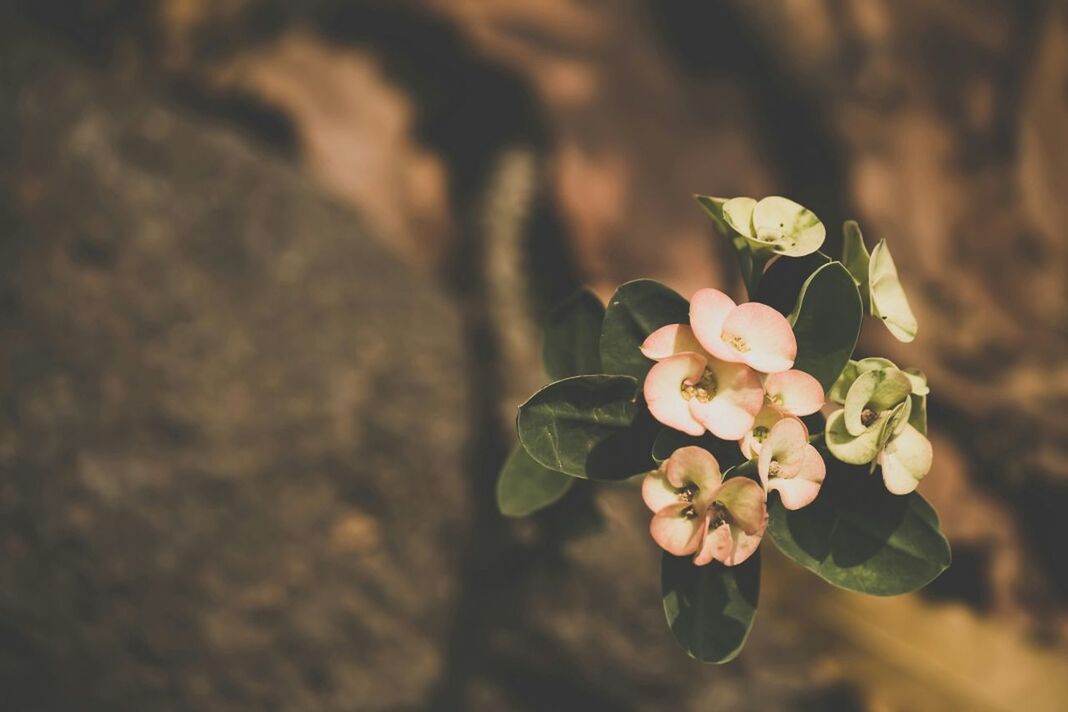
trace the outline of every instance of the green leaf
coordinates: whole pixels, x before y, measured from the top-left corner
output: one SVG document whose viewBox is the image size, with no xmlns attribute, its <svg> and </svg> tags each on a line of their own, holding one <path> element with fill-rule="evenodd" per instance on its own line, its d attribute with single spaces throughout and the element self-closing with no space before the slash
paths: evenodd
<svg viewBox="0 0 1068 712">
<path fill-rule="evenodd" d="M 869 267 L 869 279 L 871 296 L 871 313 L 881 319 L 894 337 L 903 342 L 910 342 L 915 338 L 918 328 L 918 323 L 912 311 L 899 279 L 896 267 L 885 240 L 881 240 L 872 252 Z"/>
<path fill-rule="evenodd" d="M 769 499 L 769 535 L 785 555 L 830 583 L 848 590 L 882 596 L 897 595 L 917 590 L 930 582 L 949 566 L 951 559 L 949 543 L 941 533 L 936 513 L 919 494 L 893 495 L 886 490 L 880 477 L 869 474 L 866 468 L 848 466 L 827 458 L 828 472 L 818 497 L 812 504 L 795 511 L 785 510 L 777 496 Z"/>
<path fill-rule="evenodd" d="M 705 663 L 725 663 L 735 658 L 741 651 L 753 625 L 759 598 L 760 578 L 759 550 L 743 563 L 732 567 L 726 567 L 716 561 L 704 566 L 695 566 L 689 557 L 676 557 L 665 552 L 662 556 L 661 575 L 663 606 L 668 624 L 677 642 L 692 657 Z"/>
<path fill-rule="evenodd" d="M 596 295 L 589 289 L 580 289 L 551 312 L 544 326 L 543 361 L 545 369 L 552 380 L 587 374 L 601 373 L 600 344 L 601 328 L 605 313 L 604 307 Z"/>
<path fill-rule="evenodd" d="M 655 462 L 661 463 L 668 459 L 677 449 L 689 446 L 701 447 L 714 455 L 719 463 L 721 472 L 725 472 L 730 468 L 745 461 L 737 442 L 722 440 L 708 433 L 698 437 L 693 436 L 664 426 L 657 435 L 654 441 L 652 451 L 652 457 Z"/>
<path fill-rule="evenodd" d="M 794 368 L 804 371 L 815 377 L 826 391 L 837 379 L 849 361 L 855 347 L 863 317 L 862 307 L 855 283 L 843 265 L 835 261 L 818 268 L 804 283 L 796 305 L 790 316 L 798 347 Z"/>
<path fill-rule="evenodd" d="M 568 491 L 575 481 L 573 477 L 546 468 L 531 458 L 520 443 L 515 443 L 500 473 L 496 488 L 497 505 L 501 513 L 510 517 L 524 517 L 557 501 Z"/>
<path fill-rule="evenodd" d="M 761 279 L 751 300 L 769 305 L 785 315 L 789 315 L 794 308 L 805 282 L 816 270 L 830 262 L 830 258 L 822 252 L 817 252 L 798 258 L 781 257 L 770 264 Z"/>
<path fill-rule="evenodd" d="M 580 478 L 611 480 L 620 480 L 655 468 L 650 456 L 653 440 L 660 427 L 636 397 L 637 381 L 630 376 L 584 375 L 561 380 L 544 387 L 519 408 L 517 428 L 521 443 L 529 455 L 544 467 Z"/>
<path fill-rule="evenodd" d="M 870 307 L 869 290 L 869 266 L 870 256 L 865 245 L 859 225 L 856 221 L 850 220 L 844 223 L 843 230 L 844 234 L 842 256 L 842 261 L 857 285 L 863 303 L 864 311 L 868 311 Z"/>
<path fill-rule="evenodd" d="M 641 353 L 640 346 L 648 335 L 664 325 L 689 323 L 689 302 L 674 291 L 654 280 L 643 279 L 625 283 L 618 288 L 611 299 L 605 314 L 600 337 L 601 363 L 607 373 L 633 376 L 641 382 L 653 363 Z"/>
<path fill-rule="evenodd" d="M 801 257 L 817 251 L 822 245 L 826 236 L 825 227 L 814 213 L 798 203 L 780 196 L 770 196 L 762 199 L 756 203 L 751 212 L 751 234 L 757 244 L 778 254 L 794 257 Z M 731 210 L 731 200 L 724 207 L 725 215 Z"/>
</svg>

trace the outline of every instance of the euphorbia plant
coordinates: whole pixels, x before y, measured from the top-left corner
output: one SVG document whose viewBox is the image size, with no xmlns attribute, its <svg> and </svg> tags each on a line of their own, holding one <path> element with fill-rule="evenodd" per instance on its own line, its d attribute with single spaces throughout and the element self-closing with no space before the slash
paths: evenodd
<svg viewBox="0 0 1068 712">
<path fill-rule="evenodd" d="M 663 549 L 661 570 L 664 610 L 675 638 L 690 655 L 705 662 L 724 663 L 739 654 L 753 622 L 759 596 L 760 544 L 766 535 L 786 556 L 837 587 L 877 595 L 897 595 L 924 587 L 950 564 L 950 550 L 934 511 L 914 489 L 931 468 L 932 450 L 926 435 L 926 378 L 917 369 L 902 369 L 884 358 L 852 359 L 866 311 L 901 341 L 912 341 L 918 329 L 885 240 L 869 254 L 856 222 L 845 223 L 842 260 L 821 253 L 826 231 L 815 213 L 784 197 L 730 198 L 697 197 L 736 252 L 750 301 L 739 304 L 718 289 L 700 289 L 689 301 L 656 281 L 638 280 L 619 286 L 606 309 L 591 291 L 581 291 L 555 310 L 546 324 L 543 361 L 552 381 L 520 407 L 517 420 L 519 439 L 498 480 L 498 502 L 503 513 L 522 517 L 563 497 L 575 478 L 617 481 L 643 475 L 641 496 L 651 512 L 650 536 Z"/>
</svg>

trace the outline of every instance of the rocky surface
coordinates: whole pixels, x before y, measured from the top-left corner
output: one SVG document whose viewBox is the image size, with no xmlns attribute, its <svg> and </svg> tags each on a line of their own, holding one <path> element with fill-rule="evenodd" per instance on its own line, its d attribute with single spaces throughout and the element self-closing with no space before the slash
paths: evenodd
<svg viewBox="0 0 1068 712">
<path fill-rule="evenodd" d="M 0 609 L 5 710 L 216 710 L 403 709 L 424 700 L 445 670 L 443 654 L 458 590 L 456 570 L 467 531 L 467 492 L 460 470 L 467 437 L 466 374 L 458 315 L 443 296 L 375 244 L 361 222 L 284 164 L 124 83 L 88 74 L 54 49 L 15 42 L 4 45 L 0 110 L 3 208 L 0 221 Z"/>
</svg>

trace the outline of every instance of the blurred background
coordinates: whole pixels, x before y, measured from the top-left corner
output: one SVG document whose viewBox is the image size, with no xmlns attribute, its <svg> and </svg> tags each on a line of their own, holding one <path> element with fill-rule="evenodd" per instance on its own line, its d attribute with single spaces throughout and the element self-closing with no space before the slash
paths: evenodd
<svg viewBox="0 0 1068 712">
<path fill-rule="evenodd" d="M 422 0 L 5 0 L 0 18 L 0 709 L 17 711 L 458 710 L 1068 710 L 1068 152 L 1068 9 L 1064 3 L 1011 0 Z M 683 656 L 664 625 L 649 518 L 633 486 L 575 487 L 562 502 L 526 521 L 503 520 L 493 504 L 495 474 L 512 440 L 515 405 L 542 383 L 537 324 L 549 305 L 585 282 L 606 298 L 620 281 L 650 275 L 685 294 L 710 284 L 743 296 L 734 266 L 691 194 L 788 196 L 813 209 L 828 226 L 834 251 L 842 219 L 858 218 L 870 241 L 888 238 L 922 328 L 915 343 L 902 346 L 879 327 L 865 330 L 860 348 L 929 373 L 935 468 L 919 489 L 938 508 L 955 563 L 924 593 L 884 600 L 837 591 L 766 548 L 761 610 L 745 653 L 727 667 L 702 666 Z"/>
</svg>

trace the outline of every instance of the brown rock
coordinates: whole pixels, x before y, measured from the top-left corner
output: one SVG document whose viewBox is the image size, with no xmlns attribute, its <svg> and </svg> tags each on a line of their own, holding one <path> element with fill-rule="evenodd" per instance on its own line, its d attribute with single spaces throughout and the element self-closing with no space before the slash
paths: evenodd
<svg viewBox="0 0 1068 712">
<path fill-rule="evenodd" d="M 19 709 L 200 710 L 392 709 L 419 704 L 442 672 L 442 648 L 456 594 L 455 571 L 467 507 L 459 463 L 466 434 L 464 379 L 458 317 L 441 296 L 374 244 L 358 220 L 284 165 L 255 152 L 233 135 L 205 126 L 112 80 L 91 76 L 50 51 L 6 44 L 0 104 L 3 209 L 0 219 L 0 612 L 4 625 L 4 697 Z"/>
</svg>

